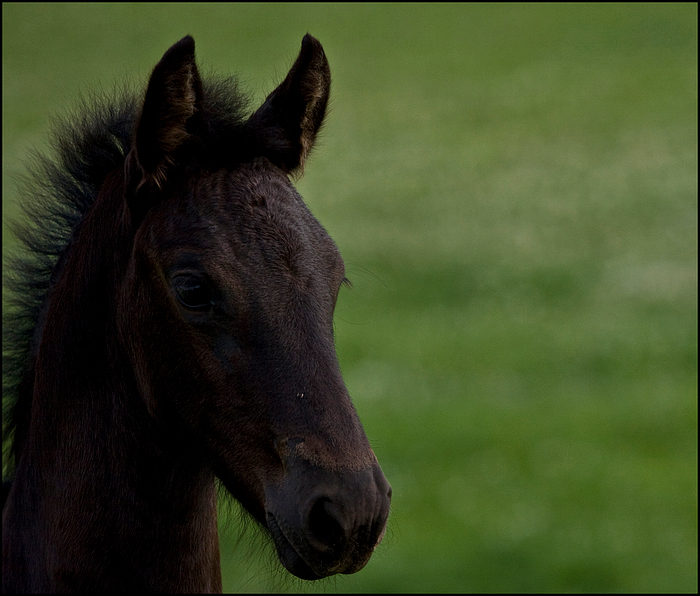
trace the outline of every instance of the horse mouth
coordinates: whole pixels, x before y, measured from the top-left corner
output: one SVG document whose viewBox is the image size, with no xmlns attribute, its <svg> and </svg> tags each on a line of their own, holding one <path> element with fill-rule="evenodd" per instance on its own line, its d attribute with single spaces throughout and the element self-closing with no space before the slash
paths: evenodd
<svg viewBox="0 0 700 596">
<path fill-rule="evenodd" d="M 302 579 L 309 580 L 314 580 L 321 579 L 327 575 L 320 575 L 313 570 L 311 568 L 286 537 L 275 517 L 272 513 L 267 512 L 267 524 L 273 538 L 277 552 L 280 561 L 289 572 Z"/>
</svg>

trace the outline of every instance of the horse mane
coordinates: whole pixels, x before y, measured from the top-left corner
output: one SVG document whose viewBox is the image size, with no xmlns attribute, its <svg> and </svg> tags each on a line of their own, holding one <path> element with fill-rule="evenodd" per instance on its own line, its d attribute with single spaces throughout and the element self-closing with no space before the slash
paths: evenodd
<svg viewBox="0 0 700 596">
<path fill-rule="evenodd" d="M 72 234 L 94 202 L 108 174 L 124 165 L 130 149 L 144 94 L 121 89 L 105 95 L 96 94 L 79 100 L 73 110 L 53 123 L 49 151 L 45 153 L 33 152 L 28 163 L 28 173 L 21 178 L 19 187 L 21 216 L 8 227 L 18 243 L 4 258 L 3 277 L 4 294 L 3 315 L 3 477 L 11 477 L 21 454 L 22 445 L 28 432 L 33 391 L 33 360 L 41 336 L 43 308 L 51 288 L 60 274 L 62 258 L 70 244 Z M 203 101 L 197 123 L 197 134 L 214 155 L 232 157 L 241 151 L 235 147 L 246 140 L 237 134 L 245 121 L 249 101 L 234 77 L 212 77 L 203 81 Z"/>
</svg>

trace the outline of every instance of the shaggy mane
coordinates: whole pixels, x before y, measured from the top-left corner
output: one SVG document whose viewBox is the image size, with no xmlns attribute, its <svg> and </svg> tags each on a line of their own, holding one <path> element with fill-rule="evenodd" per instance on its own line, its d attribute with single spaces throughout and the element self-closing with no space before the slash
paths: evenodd
<svg viewBox="0 0 700 596">
<path fill-rule="evenodd" d="M 9 224 L 16 244 L 3 259 L 3 477 L 11 477 L 19 459 L 24 438 L 28 432 L 33 390 L 33 362 L 41 334 L 41 316 L 50 288 L 60 274 L 61 258 L 70 242 L 73 232 L 93 204 L 100 188 L 109 173 L 123 167 L 132 144 L 132 138 L 144 95 L 122 90 L 107 96 L 95 96 L 79 101 L 73 111 L 55 123 L 50 138 L 50 151 L 31 155 L 27 174 L 21 178 L 19 190 L 21 217 Z M 247 116 L 248 98 L 240 91 L 235 78 L 220 78 L 203 81 L 204 94 L 201 113 L 198 118 L 196 134 L 217 159 L 234 159 L 243 152 L 246 141 L 241 135 L 241 128 Z"/>
</svg>

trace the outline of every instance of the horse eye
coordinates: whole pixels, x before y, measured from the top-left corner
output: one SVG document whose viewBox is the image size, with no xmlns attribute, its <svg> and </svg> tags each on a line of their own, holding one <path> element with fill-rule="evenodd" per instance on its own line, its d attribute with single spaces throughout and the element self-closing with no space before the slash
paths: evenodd
<svg viewBox="0 0 700 596">
<path fill-rule="evenodd" d="M 184 278 L 175 282 L 175 289 L 179 302 L 188 309 L 195 310 L 205 310 L 212 306 L 212 298 L 208 287 L 202 282 L 193 278 Z"/>
</svg>

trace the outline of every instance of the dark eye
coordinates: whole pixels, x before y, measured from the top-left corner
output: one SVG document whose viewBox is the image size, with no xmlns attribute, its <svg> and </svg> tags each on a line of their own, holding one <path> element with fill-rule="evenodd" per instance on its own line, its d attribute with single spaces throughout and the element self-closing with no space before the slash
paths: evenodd
<svg viewBox="0 0 700 596">
<path fill-rule="evenodd" d="M 191 277 L 177 278 L 174 283 L 174 287 L 178 300 L 182 305 L 191 310 L 205 310 L 211 307 L 212 303 L 212 295 L 207 285 L 202 281 L 196 278 Z"/>
</svg>

